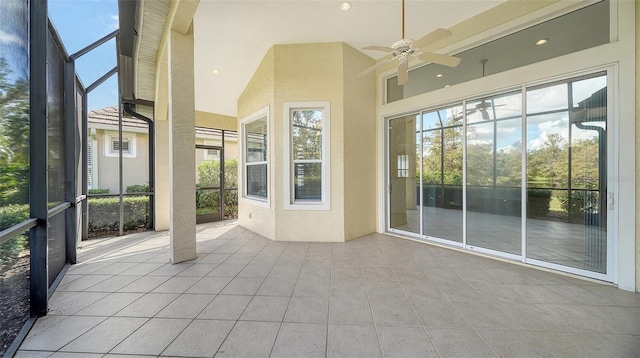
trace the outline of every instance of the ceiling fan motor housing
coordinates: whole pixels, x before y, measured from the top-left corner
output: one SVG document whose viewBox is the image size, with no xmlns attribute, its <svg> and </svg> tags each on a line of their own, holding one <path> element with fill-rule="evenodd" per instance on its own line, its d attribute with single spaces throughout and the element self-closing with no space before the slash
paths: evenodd
<svg viewBox="0 0 640 358">
<path fill-rule="evenodd" d="M 402 54 L 406 54 L 409 55 L 414 53 L 415 49 L 412 45 L 413 45 L 414 41 L 413 39 L 406 38 L 395 42 L 391 47 L 395 50 L 392 54 L 394 57 Z"/>
</svg>

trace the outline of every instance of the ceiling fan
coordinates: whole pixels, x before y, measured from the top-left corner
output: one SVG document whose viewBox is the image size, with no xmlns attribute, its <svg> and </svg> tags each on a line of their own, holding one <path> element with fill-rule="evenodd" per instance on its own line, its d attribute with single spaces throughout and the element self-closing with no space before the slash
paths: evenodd
<svg viewBox="0 0 640 358">
<path fill-rule="evenodd" d="M 404 22 L 405 12 L 405 1 L 402 0 L 402 39 L 394 43 L 391 47 L 379 46 L 372 46 L 364 47 L 363 50 L 373 50 L 391 53 L 391 57 L 384 60 L 358 74 L 358 77 L 362 77 L 379 67 L 393 61 L 398 61 L 398 85 L 403 85 L 407 83 L 408 79 L 408 62 L 411 56 L 424 62 L 430 62 L 451 67 L 455 67 L 460 63 L 461 58 L 429 52 L 421 52 L 420 49 L 426 46 L 451 36 L 451 32 L 445 29 L 439 28 L 432 32 L 415 41 L 409 38 L 405 38 L 405 26 Z"/>
<path fill-rule="evenodd" d="M 479 103 L 478 103 L 472 108 L 467 110 L 467 116 L 477 112 L 480 112 L 483 120 L 489 120 L 491 119 L 488 111 L 489 109 L 498 107 L 505 106 L 504 104 L 494 105 L 492 99 L 489 103 L 486 98 L 482 98 Z M 479 61 L 482 66 L 482 77 L 486 76 L 485 75 L 485 66 L 488 61 L 486 58 Z"/>
</svg>

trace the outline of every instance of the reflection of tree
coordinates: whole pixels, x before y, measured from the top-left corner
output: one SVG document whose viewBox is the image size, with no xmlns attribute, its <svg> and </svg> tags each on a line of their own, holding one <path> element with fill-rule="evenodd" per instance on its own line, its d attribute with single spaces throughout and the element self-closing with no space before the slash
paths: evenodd
<svg viewBox="0 0 640 358">
<path fill-rule="evenodd" d="M 322 129 L 323 114 L 322 110 L 306 109 L 305 110 L 297 109 L 292 112 L 292 133 L 294 173 L 295 199 L 310 199 L 317 200 L 321 199 L 322 167 Z"/>
<path fill-rule="evenodd" d="M 496 185 L 501 186 L 508 186 L 519 187 L 521 186 L 522 164 L 522 143 L 518 141 L 510 145 L 509 149 L 501 149 L 496 152 Z"/>
<path fill-rule="evenodd" d="M 577 141 L 576 140 L 572 146 L 571 159 L 572 181 L 571 186 L 575 189 L 591 189 L 598 188 L 599 178 L 599 167 L 600 163 L 599 152 L 599 140 L 598 136 L 593 138 Z"/>
<path fill-rule="evenodd" d="M 28 202 L 29 118 L 29 88 L 28 81 L 23 78 L 17 80 L 13 83 L 9 82 L 10 69 L 5 59 L 0 59 L 0 205 Z"/>
<path fill-rule="evenodd" d="M 568 183 L 568 167 L 569 159 L 567 141 L 559 134 L 549 134 L 545 140 L 544 144 L 539 148 L 528 153 L 528 179 L 529 187 L 560 188 L 566 188 Z"/>
<path fill-rule="evenodd" d="M 322 159 L 322 112 L 315 110 L 294 110 L 292 114 L 293 122 L 293 127 L 292 134 L 293 142 L 294 160 L 301 159 Z"/>
<path fill-rule="evenodd" d="M 425 144 L 423 152 L 423 184 L 439 184 L 462 185 L 462 156 L 463 152 L 462 143 L 462 126 L 442 128 L 423 132 L 423 141 Z"/>
</svg>

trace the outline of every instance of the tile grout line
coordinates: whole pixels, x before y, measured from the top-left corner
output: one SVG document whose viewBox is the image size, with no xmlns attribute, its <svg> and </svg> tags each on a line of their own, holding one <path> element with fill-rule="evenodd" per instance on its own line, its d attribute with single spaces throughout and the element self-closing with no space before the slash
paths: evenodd
<svg viewBox="0 0 640 358">
<path fill-rule="evenodd" d="M 213 356 L 217 355 L 224 344 L 234 329 L 240 321 L 241 316 L 242 316 L 253 299 L 256 295 L 262 285 L 268 276 L 273 270 L 273 269 L 277 264 L 277 260 L 275 265 L 273 265 L 269 271 L 269 274 L 265 277 L 263 281 L 251 298 L 245 307 L 242 311 L 237 318 L 229 331 L 222 340 L 219 346 Z M 289 245 L 288 242 L 285 247 L 282 251 L 278 256 L 278 261 L 282 256 Z M 267 243 L 254 257 L 247 265 L 262 251 L 269 245 Z M 239 271 L 234 278 L 241 272 Z M 220 292 L 222 292 L 223 288 Z M 275 345 L 275 339 L 274 342 Z M 277 335 L 276 338 L 277 340 Z"/>
</svg>

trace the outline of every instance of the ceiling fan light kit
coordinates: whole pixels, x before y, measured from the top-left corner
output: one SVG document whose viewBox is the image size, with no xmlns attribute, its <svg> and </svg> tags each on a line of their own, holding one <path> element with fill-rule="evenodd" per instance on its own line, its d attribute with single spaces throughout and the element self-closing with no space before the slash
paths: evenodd
<svg viewBox="0 0 640 358">
<path fill-rule="evenodd" d="M 402 0 L 402 39 L 392 44 L 391 47 L 379 46 L 369 46 L 362 49 L 369 50 L 388 52 L 391 57 L 383 60 L 361 72 L 357 77 L 361 77 L 386 64 L 393 61 L 397 61 L 398 85 L 405 85 L 408 81 L 408 63 L 411 57 L 423 62 L 430 62 L 451 67 L 455 67 L 460 63 L 461 59 L 457 57 L 429 52 L 421 52 L 420 49 L 431 44 L 451 36 L 451 33 L 447 30 L 439 28 L 415 41 L 404 36 L 405 29 L 404 18 L 404 0 Z"/>
</svg>

